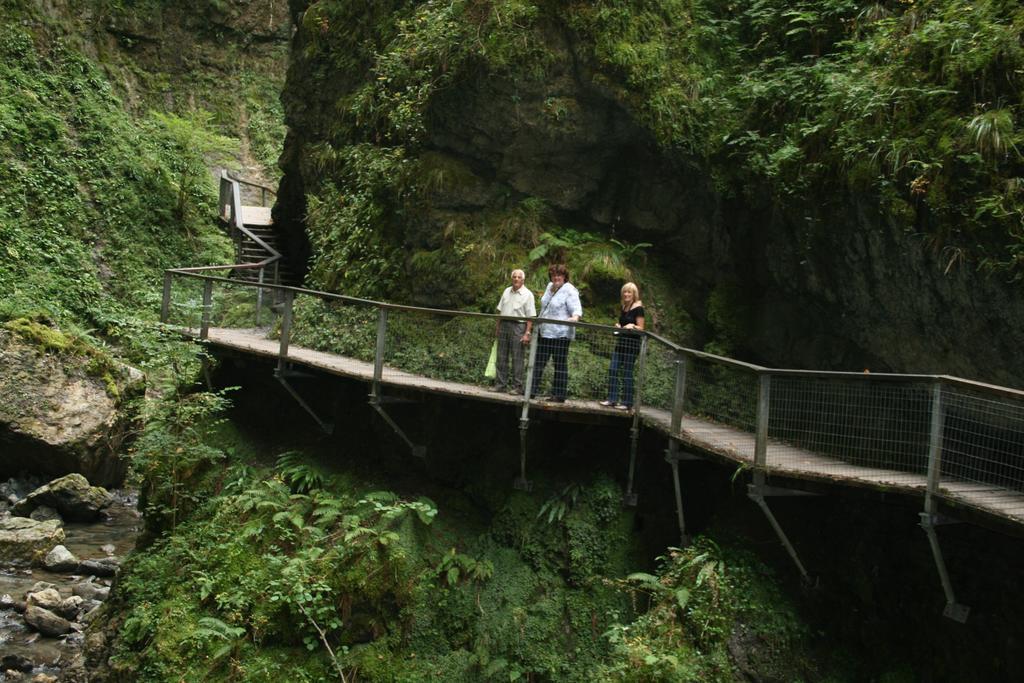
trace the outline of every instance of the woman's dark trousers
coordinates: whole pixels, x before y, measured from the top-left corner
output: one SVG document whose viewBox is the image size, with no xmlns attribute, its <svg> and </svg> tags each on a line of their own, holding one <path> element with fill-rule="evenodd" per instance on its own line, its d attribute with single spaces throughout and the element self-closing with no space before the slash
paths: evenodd
<svg viewBox="0 0 1024 683">
<path fill-rule="evenodd" d="M 551 392 L 552 398 L 563 399 L 567 396 L 568 374 L 568 365 L 567 361 L 570 339 L 566 338 L 549 338 L 541 337 L 538 341 L 536 360 L 531 391 L 531 396 L 538 396 L 543 373 L 549 358 L 553 361 L 554 375 Z"/>
<path fill-rule="evenodd" d="M 620 403 L 627 406 L 633 406 L 634 380 L 634 365 L 639 352 L 639 339 L 623 338 L 618 341 L 612 355 L 608 377 L 609 388 L 608 393 L 608 400 L 614 403 Z M 620 402 L 618 390 L 620 377 L 622 382 L 622 394 Z"/>
</svg>

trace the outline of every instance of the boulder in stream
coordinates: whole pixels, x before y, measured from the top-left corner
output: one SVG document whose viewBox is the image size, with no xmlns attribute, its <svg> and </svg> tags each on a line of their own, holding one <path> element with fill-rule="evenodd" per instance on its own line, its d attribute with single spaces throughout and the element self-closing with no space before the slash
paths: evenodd
<svg viewBox="0 0 1024 683">
<path fill-rule="evenodd" d="M 43 566 L 48 570 L 54 572 L 71 572 L 76 570 L 79 565 L 79 559 L 73 555 L 64 545 L 57 545 L 46 555 L 43 561 Z"/>
<path fill-rule="evenodd" d="M 98 518 L 102 510 L 113 502 L 113 497 L 107 490 L 101 487 L 91 486 L 86 478 L 80 474 L 74 473 L 57 479 L 37 489 L 21 500 L 12 509 L 12 514 L 26 516 L 40 506 L 48 506 L 56 509 L 67 521 L 92 521 Z"/>
<path fill-rule="evenodd" d="M 56 637 L 69 633 L 72 629 L 71 623 L 67 620 L 48 610 L 37 606 L 31 605 L 26 608 L 25 615 L 25 620 L 28 625 L 40 633 L 45 636 Z"/>
<path fill-rule="evenodd" d="M 87 580 L 74 585 L 72 588 L 72 594 L 82 597 L 87 600 L 94 600 L 105 601 L 109 595 L 109 588 L 92 582 L 91 580 Z"/>
<path fill-rule="evenodd" d="M 83 606 L 86 602 L 82 597 L 73 595 L 62 600 L 60 604 L 54 611 L 60 616 L 73 622 L 78 621 L 79 616 L 83 610 Z"/>
<path fill-rule="evenodd" d="M 0 519 L 0 564 L 37 564 L 50 549 L 64 541 L 64 533 L 59 523 L 54 520 L 40 522 L 24 517 L 10 517 L 6 519 Z"/>
<path fill-rule="evenodd" d="M 118 454 L 135 418 L 125 400 L 144 391 L 144 377 L 140 371 L 122 364 L 40 321 L 18 320 L 0 326 L 0 380 L 0 437 L 12 445 L 0 450 L 0 476 L 18 474 L 30 466 L 33 472 L 52 477 L 69 472 L 81 472 L 95 482 L 110 486 L 120 485 L 128 465 Z M 49 339 L 49 343 L 40 343 L 41 338 Z"/>
<path fill-rule="evenodd" d="M 26 657 L 16 654 L 6 654 L 0 657 L 0 671 L 30 672 L 34 667 L 34 663 Z"/>
<path fill-rule="evenodd" d="M 29 592 L 26 596 L 26 603 L 27 607 L 40 607 L 49 610 L 54 610 L 58 608 L 62 602 L 62 598 L 58 591 L 54 588 L 49 588 L 35 592 Z"/>
<path fill-rule="evenodd" d="M 26 605 L 23 600 L 18 600 L 8 593 L 0 595 L 0 610 L 12 610 L 18 613 L 22 613 L 25 611 Z"/>
<path fill-rule="evenodd" d="M 79 565 L 79 572 L 86 573 L 100 577 L 112 577 L 118 572 L 120 565 L 120 560 L 115 557 L 107 557 L 109 558 L 91 559 L 82 561 Z"/>
<path fill-rule="evenodd" d="M 63 524 L 64 521 L 60 514 L 54 509 L 45 505 L 41 505 L 31 512 L 29 516 L 32 520 L 40 521 L 57 520 Z"/>
</svg>

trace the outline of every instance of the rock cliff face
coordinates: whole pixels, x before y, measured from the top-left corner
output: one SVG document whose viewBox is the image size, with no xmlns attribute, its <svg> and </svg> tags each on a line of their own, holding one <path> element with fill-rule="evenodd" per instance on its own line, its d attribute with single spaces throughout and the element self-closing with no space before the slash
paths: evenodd
<svg viewBox="0 0 1024 683">
<path fill-rule="evenodd" d="M 658 143 L 649 125 L 631 104 L 632 87 L 621 74 L 600 64 L 582 36 L 550 16 L 523 26 L 521 40 L 541 47 L 543 68 L 494 66 L 487 35 L 460 60 L 450 48 L 432 69 L 414 71 L 420 55 L 400 40 L 414 14 L 395 10 L 401 3 L 378 3 L 373 16 L 334 39 L 336 14 L 295 0 L 291 8 L 300 18 L 284 100 L 290 131 L 281 163 L 285 174 L 276 216 L 291 231 L 294 251 L 320 260 L 351 232 L 361 230 L 360 245 L 382 241 L 407 255 L 418 249 L 442 249 L 452 225 L 484 225 L 526 200 L 541 200 L 557 224 L 633 242 L 653 242 L 650 267 L 667 273 L 691 316 L 709 330 L 708 302 L 724 287 L 734 292 L 734 352 L 772 366 L 952 374 L 1014 386 L 1024 386 L 1024 360 L 1011 351 L 1024 333 L 1024 311 L 1018 287 L 982 274 L 932 247 L 910 222 L 892 216 L 873 192 L 845 190 L 827 199 L 809 195 L 781 200 L 765 188 L 736 187 L 721 179 L 712 160 Z M 422 131 L 405 135 L 368 123 L 364 93 L 376 90 L 375 103 L 384 109 L 405 90 L 383 86 L 392 59 L 405 60 L 411 70 L 437 85 L 422 105 Z M 326 203 L 347 211 L 356 195 L 376 197 L 372 212 L 360 204 L 351 221 L 313 229 L 309 243 L 301 238 L 310 206 Z M 396 170 L 389 181 L 368 186 L 364 151 L 398 155 L 421 174 L 413 183 Z M 407 257 L 399 276 L 413 290 L 434 286 Z M 370 253 L 347 247 L 333 270 L 360 267 Z M 314 266 L 314 284 L 339 283 Z M 688 342 L 700 344 L 715 334 L 699 334 Z M 430 184 L 439 167 L 445 171 L 443 180 Z"/>
</svg>

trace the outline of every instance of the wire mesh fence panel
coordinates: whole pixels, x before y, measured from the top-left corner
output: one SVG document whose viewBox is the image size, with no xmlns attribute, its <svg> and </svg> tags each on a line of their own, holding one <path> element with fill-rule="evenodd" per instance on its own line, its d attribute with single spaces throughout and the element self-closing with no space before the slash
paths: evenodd
<svg viewBox="0 0 1024 683">
<path fill-rule="evenodd" d="M 562 398 L 577 400 L 605 400 L 610 398 L 623 405 L 631 405 L 635 397 L 636 368 L 640 347 L 640 336 L 616 334 L 610 329 L 564 326 L 545 323 L 547 329 L 541 330 L 538 340 L 531 396 Z M 574 338 L 554 336 L 574 328 Z M 614 391 L 611 379 L 616 379 Z"/>
<path fill-rule="evenodd" d="M 372 363 L 375 357 L 378 313 L 379 309 L 375 305 L 320 297 L 298 293 L 293 300 L 290 345 L 325 352 Z"/>
<path fill-rule="evenodd" d="M 272 294 L 245 283 L 216 281 L 213 285 L 209 323 L 211 328 L 254 329 L 257 325 L 258 318 L 260 325 L 270 324 L 274 314 L 270 305 L 272 301 Z"/>
<path fill-rule="evenodd" d="M 932 397 L 930 385 L 922 382 L 873 380 L 868 378 L 773 376 L 771 381 L 768 437 L 773 441 L 768 450 L 768 466 L 789 466 L 837 475 L 850 465 L 924 475 L 927 469 Z M 858 476 L 857 471 L 846 471 L 849 476 Z"/>
<path fill-rule="evenodd" d="M 755 450 L 754 432 L 756 428 L 757 403 L 759 382 L 757 374 L 753 370 L 702 357 L 690 357 L 687 366 L 684 412 L 688 417 L 683 424 L 684 431 L 692 438 L 698 439 L 711 449 L 748 459 L 753 459 Z"/>
<path fill-rule="evenodd" d="M 182 328 L 190 333 L 198 333 L 201 325 L 202 317 L 204 283 L 202 279 L 187 277 L 175 277 L 172 281 L 171 297 L 168 309 L 167 324 Z"/>
<path fill-rule="evenodd" d="M 495 319 L 481 317 L 390 309 L 387 314 L 387 330 L 385 346 L 383 378 L 387 379 L 389 374 L 396 370 L 433 379 L 486 386 L 490 381 L 484 376 L 495 337 Z"/>
<path fill-rule="evenodd" d="M 744 431 L 753 433 L 756 427 L 757 400 L 759 381 L 756 372 L 746 368 L 725 364 L 715 360 L 698 357 L 690 357 L 687 373 L 684 412 L 690 415 L 738 428 Z"/>
<path fill-rule="evenodd" d="M 943 388 L 943 423 L 941 447 L 941 466 L 940 487 L 944 493 L 982 506 L 1013 507 L 1019 514 L 1024 511 L 1024 475 L 1024 400 L 948 385 Z"/>
<path fill-rule="evenodd" d="M 646 406 L 671 412 L 673 408 L 677 370 L 677 361 L 682 362 L 681 357 L 676 350 L 657 340 L 648 339 L 643 375 L 643 389 L 642 404 Z"/>
</svg>

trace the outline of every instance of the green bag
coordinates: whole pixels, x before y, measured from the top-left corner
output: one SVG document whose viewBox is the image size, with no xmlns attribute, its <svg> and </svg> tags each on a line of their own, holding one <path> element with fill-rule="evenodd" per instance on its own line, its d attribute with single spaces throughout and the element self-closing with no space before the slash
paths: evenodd
<svg viewBox="0 0 1024 683">
<path fill-rule="evenodd" d="M 488 362 L 483 376 L 487 379 L 492 379 L 496 378 L 496 367 L 497 345 L 497 340 L 492 345 Z"/>
</svg>

